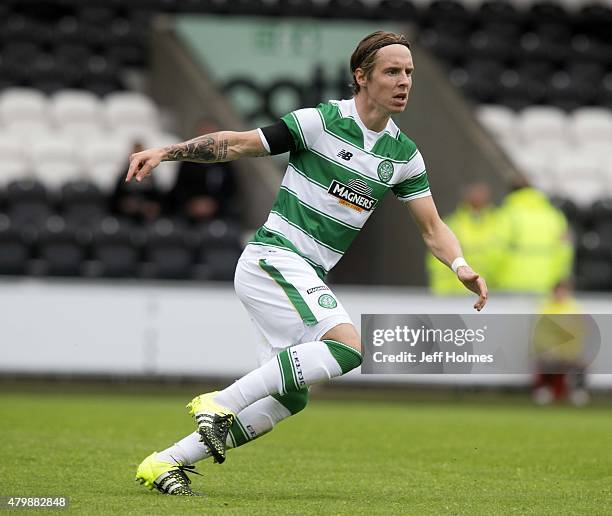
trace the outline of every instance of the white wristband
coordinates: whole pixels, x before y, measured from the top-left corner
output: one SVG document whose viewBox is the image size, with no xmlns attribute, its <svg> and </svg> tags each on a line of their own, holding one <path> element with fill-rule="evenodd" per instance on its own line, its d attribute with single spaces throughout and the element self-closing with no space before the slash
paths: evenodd
<svg viewBox="0 0 612 516">
<path fill-rule="evenodd" d="M 455 274 L 456 274 L 459 267 L 464 266 L 468 266 L 467 262 L 466 261 L 463 257 L 458 257 L 451 263 L 451 268 Z"/>
</svg>

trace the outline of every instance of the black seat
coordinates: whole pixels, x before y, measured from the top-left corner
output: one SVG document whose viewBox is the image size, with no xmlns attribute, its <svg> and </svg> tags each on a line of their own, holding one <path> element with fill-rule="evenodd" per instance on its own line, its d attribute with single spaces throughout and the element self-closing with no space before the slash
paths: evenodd
<svg viewBox="0 0 612 516">
<path fill-rule="evenodd" d="M 86 256 L 86 242 L 79 240 L 79 233 L 73 228 L 68 226 L 62 217 L 55 215 L 47 220 L 38 236 L 38 257 L 42 263 L 42 272 L 47 275 L 54 276 L 78 276 L 82 274 L 84 261 Z"/>
<path fill-rule="evenodd" d="M 18 226 L 27 225 L 33 225 L 38 226 L 52 214 L 52 203 L 48 193 L 45 187 L 42 183 L 32 179 L 21 179 L 10 182 L 6 189 L 6 210 L 8 215 Z"/>
<path fill-rule="evenodd" d="M 535 26 L 538 26 L 547 23 L 556 23 L 569 25 L 569 13 L 557 2 L 544 0 L 542 1 L 534 2 L 528 10 L 528 21 Z"/>
<path fill-rule="evenodd" d="M 612 25 L 612 8 L 601 3 L 593 3 L 583 6 L 575 17 L 575 25 L 577 31 L 587 33 L 599 38 L 609 38 L 610 34 L 610 28 Z"/>
<path fill-rule="evenodd" d="M 553 74 L 548 82 L 546 91 L 545 100 L 547 103 L 569 111 L 591 103 L 596 99 L 597 90 L 596 89 L 597 85 L 582 77 L 575 77 L 564 71 L 560 71 Z"/>
<path fill-rule="evenodd" d="M 96 184 L 86 180 L 74 180 L 64 184 L 61 189 L 61 199 L 60 203 L 63 216 L 68 219 L 73 223 L 79 225 L 86 225 L 102 219 L 107 210 L 107 201 L 106 197 Z"/>
<path fill-rule="evenodd" d="M 80 80 L 82 74 L 80 68 L 67 60 L 59 60 L 53 54 L 41 53 L 34 60 L 30 65 L 28 76 L 29 83 L 34 87 L 41 90 L 47 94 L 51 94 L 62 89 L 71 88 L 75 87 Z"/>
<path fill-rule="evenodd" d="M 282 16 L 311 16 L 316 8 L 316 4 L 311 0 L 279 0 L 278 3 L 279 14 Z"/>
<path fill-rule="evenodd" d="M 504 34 L 496 32 L 480 30 L 472 33 L 469 39 L 469 46 L 468 50 L 470 58 L 493 59 L 499 62 L 511 62 L 516 52 L 516 42 Z"/>
<path fill-rule="evenodd" d="M 433 0 L 422 13 L 421 20 L 423 24 L 430 26 L 434 26 L 439 23 L 453 22 L 458 26 L 470 25 L 473 21 L 473 17 L 471 12 L 467 10 L 463 3 L 453 0 Z"/>
<path fill-rule="evenodd" d="M 240 231 L 237 225 L 222 219 L 217 219 L 201 226 L 198 231 L 199 235 L 199 249 L 197 256 L 198 269 L 205 272 L 200 272 L 199 277 L 212 280 L 229 281 L 233 279 L 236 265 L 242 249 L 240 237 Z"/>
<path fill-rule="evenodd" d="M 412 1 L 408 0 L 381 0 L 375 7 L 375 12 L 374 17 L 381 19 L 390 19 L 405 22 L 414 21 L 418 20 L 419 14 L 417 9 Z"/>
<path fill-rule="evenodd" d="M 180 224 L 170 219 L 163 218 L 158 220 L 149 227 L 144 252 L 144 258 L 147 264 L 147 276 L 163 279 L 186 279 L 192 277 L 194 260 L 194 235 Z"/>
<path fill-rule="evenodd" d="M 368 16 L 372 14 L 373 9 L 366 5 L 360 0 L 329 0 L 326 4 L 327 9 L 322 15 L 326 17 L 348 19 L 357 19 L 370 17 Z"/>
<path fill-rule="evenodd" d="M 0 213 L 0 274 L 13 275 L 21 275 L 26 274 L 29 260 L 31 257 L 31 249 L 28 241 L 23 231 L 12 223 L 11 219 L 6 215 Z"/>
<path fill-rule="evenodd" d="M 545 93 L 545 85 L 541 82 L 532 80 L 532 78 L 521 75 L 517 70 L 511 69 L 507 69 L 501 74 L 497 89 L 498 101 L 502 104 L 506 105 L 517 111 L 531 105 L 540 103 Z"/>
<path fill-rule="evenodd" d="M 479 25 L 483 27 L 494 28 L 492 27 L 501 28 L 497 33 L 508 34 L 509 31 L 514 35 L 521 27 L 521 25 L 524 21 L 524 15 L 514 7 L 511 3 L 497 0 L 485 0 L 476 11 L 476 20 Z"/>
<path fill-rule="evenodd" d="M 466 56 L 468 44 L 464 36 L 443 31 L 439 31 L 432 28 L 420 32 L 419 37 L 419 41 L 421 45 L 428 49 L 439 58 L 448 64 L 454 64 L 462 62 Z"/>
<path fill-rule="evenodd" d="M 576 267 L 576 284 L 579 289 L 588 290 L 607 290 L 612 288 L 612 248 L 610 242 L 605 242 L 597 231 L 590 231 L 583 234 L 577 246 Z"/>
<path fill-rule="evenodd" d="M 544 60 L 561 65 L 564 65 L 570 53 L 567 42 L 562 40 L 560 41 L 542 32 L 531 31 L 523 34 L 520 39 L 519 49 L 517 53 L 517 57 L 519 61 L 532 60 Z"/>
<path fill-rule="evenodd" d="M 138 275 L 143 237 L 140 231 L 131 224 L 114 217 L 106 217 L 97 224 L 94 230 L 91 243 L 91 257 L 92 261 L 88 270 L 88 274 L 94 276 L 121 278 L 134 277 Z"/>
<path fill-rule="evenodd" d="M 493 60 L 474 60 L 467 63 L 465 68 L 458 68 L 451 71 L 450 76 L 451 83 L 462 90 L 468 97 L 479 102 L 486 103 L 491 103 L 495 101 L 498 92 L 497 85 L 504 70 L 501 64 Z"/>
</svg>

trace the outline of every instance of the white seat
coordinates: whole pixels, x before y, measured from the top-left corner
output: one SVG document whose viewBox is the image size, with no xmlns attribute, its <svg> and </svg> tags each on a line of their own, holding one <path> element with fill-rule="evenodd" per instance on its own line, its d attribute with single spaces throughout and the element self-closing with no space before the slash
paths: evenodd
<svg viewBox="0 0 612 516">
<path fill-rule="evenodd" d="M 67 126 L 75 124 L 95 124 L 101 126 L 104 124 L 104 118 L 102 114 L 102 103 L 96 95 L 90 92 L 82 90 L 63 90 L 54 94 L 50 99 L 49 108 L 53 120 L 58 127 L 63 129 Z"/>
<path fill-rule="evenodd" d="M 32 174 L 31 166 L 24 147 L 23 142 L 17 135 L 10 133 L 0 133 L 0 186 L 5 186 L 11 181 L 33 175 Z"/>
<path fill-rule="evenodd" d="M 104 106 L 105 116 L 108 127 L 112 130 L 118 130 L 124 132 L 133 129 L 137 131 L 141 130 L 145 133 L 158 131 L 160 126 L 160 116 L 157 107 L 150 98 L 145 95 L 135 92 L 118 92 L 107 95 L 104 101 Z"/>
<path fill-rule="evenodd" d="M 561 109 L 550 106 L 532 106 L 524 109 L 520 114 L 517 121 L 517 126 L 524 140 L 530 142 L 548 140 L 557 140 L 561 141 L 566 140 L 568 135 L 567 128 L 568 123 L 567 116 Z"/>
<path fill-rule="evenodd" d="M 573 138 L 581 144 L 588 144 L 592 142 L 612 142 L 612 115 L 609 109 L 593 107 L 588 107 L 575 110 L 569 118 L 570 125 L 569 127 Z"/>
<path fill-rule="evenodd" d="M 588 154 L 584 155 L 577 151 L 575 152 L 569 152 L 556 156 L 554 166 L 560 182 L 575 178 L 585 180 L 590 180 L 599 181 L 603 187 L 604 181 L 604 166 L 600 159 L 592 155 Z"/>
<path fill-rule="evenodd" d="M 513 111 L 507 107 L 494 105 L 482 105 L 477 108 L 476 112 L 476 116 L 480 123 L 497 138 L 504 138 L 516 132 L 516 121 L 517 117 Z"/>
<path fill-rule="evenodd" d="M 43 135 L 48 134 L 53 131 L 45 119 L 24 119 L 20 118 L 18 119 L 14 119 L 10 121 L 5 121 L 4 130 L 5 133 L 11 133 L 24 141 L 28 141 L 34 139 L 39 138 Z"/>
<path fill-rule="evenodd" d="M 524 147 L 520 153 L 517 153 L 511 158 L 518 169 L 533 186 L 548 193 L 554 193 L 557 180 L 556 176 L 548 155 L 536 149 L 532 149 L 529 147 Z"/>
<path fill-rule="evenodd" d="M 47 99 L 45 95 L 37 90 L 29 88 L 7 88 L 0 95 L 0 118 L 5 126 L 7 126 L 19 121 L 28 120 L 45 120 L 48 113 Z"/>
<path fill-rule="evenodd" d="M 26 150 L 24 147 L 24 143 L 22 139 L 16 134 L 8 132 L 2 132 L 0 135 L 0 156 L 5 157 L 16 158 L 23 157 Z"/>
<path fill-rule="evenodd" d="M 58 191 L 65 182 L 76 180 L 83 177 L 82 170 L 77 162 L 71 161 L 42 161 L 34 163 L 33 168 L 35 176 L 39 179 L 50 189 Z"/>
<path fill-rule="evenodd" d="M 103 138 L 98 138 L 85 142 L 78 148 L 80 160 L 86 175 L 91 180 L 102 190 L 108 193 L 112 190 L 117 182 L 120 174 L 127 172 L 130 149 L 130 144 L 127 140 L 120 138 L 115 135 L 106 134 Z"/>
<path fill-rule="evenodd" d="M 591 155 L 595 159 L 605 164 L 608 163 L 612 163 L 612 139 L 607 141 L 600 141 L 594 140 L 581 143 L 577 149 L 581 155 Z"/>
<path fill-rule="evenodd" d="M 29 177 L 34 177 L 34 172 L 28 160 L 21 158 L 8 158 L 0 155 L 0 187 L 3 187 L 12 181 L 22 179 Z"/>
<path fill-rule="evenodd" d="M 592 204 L 593 202 L 606 196 L 605 186 L 604 181 L 587 178 L 581 178 L 577 177 L 567 178 L 559 183 L 557 193 L 573 201 L 580 207 L 585 208 Z"/>
<path fill-rule="evenodd" d="M 74 142 L 78 144 L 82 144 L 85 142 L 105 137 L 109 132 L 102 126 L 97 123 L 91 122 L 78 122 L 74 121 L 66 124 L 61 127 L 61 132 L 64 134 Z"/>
<path fill-rule="evenodd" d="M 46 138 L 35 141 L 31 143 L 31 158 L 35 175 L 46 185 L 50 188 L 58 189 L 64 183 L 82 176 L 82 168 L 77 158 L 73 142 L 68 138 L 60 134 L 53 134 Z"/>
</svg>

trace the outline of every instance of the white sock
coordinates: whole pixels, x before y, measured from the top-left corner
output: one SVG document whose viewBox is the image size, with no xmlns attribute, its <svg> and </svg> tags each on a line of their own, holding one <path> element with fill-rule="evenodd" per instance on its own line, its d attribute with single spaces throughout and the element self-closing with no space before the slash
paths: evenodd
<svg viewBox="0 0 612 516">
<path fill-rule="evenodd" d="M 293 346 L 282 351 L 273 359 L 238 380 L 228 387 L 217 394 L 214 399 L 217 403 L 237 413 L 258 400 L 267 396 L 278 393 L 283 394 L 300 390 L 306 387 L 338 376 L 358 366 L 361 362 L 361 356 L 356 350 L 338 342 L 330 341 L 314 341 Z"/>
</svg>

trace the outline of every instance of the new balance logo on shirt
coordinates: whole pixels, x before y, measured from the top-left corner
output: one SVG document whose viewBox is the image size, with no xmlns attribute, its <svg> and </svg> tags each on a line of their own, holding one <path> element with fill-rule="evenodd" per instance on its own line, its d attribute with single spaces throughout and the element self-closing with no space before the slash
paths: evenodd
<svg viewBox="0 0 612 516">
<path fill-rule="evenodd" d="M 352 158 L 353 155 L 354 154 L 343 149 L 336 155 L 339 157 L 340 157 L 345 160 L 348 161 Z"/>
</svg>

